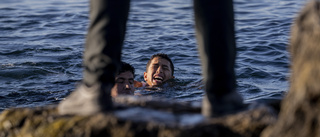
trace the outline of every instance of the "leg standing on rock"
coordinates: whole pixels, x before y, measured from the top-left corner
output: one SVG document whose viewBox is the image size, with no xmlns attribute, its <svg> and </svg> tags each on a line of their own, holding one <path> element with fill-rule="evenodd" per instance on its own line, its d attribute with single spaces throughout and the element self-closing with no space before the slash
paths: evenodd
<svg viewBox="0 0 320 137">
<path fill-rule="evenodd" d="M 87 36 L 84 57 L 84 72 L 83 83 L 65 100 L 59 104 L 58 109 L 60 114 L 73 114 L 88 115 L 110 110 L 112 109 L 112 102 L 110 94 L 112 88 L 114 84 L 115 76 L 120 64 L 121 56 L 121 51 L 126 29 L 126 25 L 129 9 L 130 0 L 90 0 L 90 24 Z"/>
<path fill-rule="evenodd" d="M 233 0 L 194 0 L 194 7 L 196 31 L 196 35 L 198 44 L 198 48 L 201 58 L 206 94 L 203 99 L 202 110 L 202 114 L 208 117 L 220 116 L 237 112 L 244 107 L 242 97 L 235 91 L 236 87 L 234 69 L 236 51 L 235 40 L 234 23 Z"/>
</svg>

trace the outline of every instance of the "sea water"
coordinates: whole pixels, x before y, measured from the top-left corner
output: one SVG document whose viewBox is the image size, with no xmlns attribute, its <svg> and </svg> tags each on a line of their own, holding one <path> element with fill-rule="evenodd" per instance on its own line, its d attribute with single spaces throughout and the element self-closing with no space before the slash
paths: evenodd
<svg viewBox="0 0 320 137">
<path fill-rule="evenodd" d="M 82 79 L 82 59 L 86 34 L 87 33 L 89 4 L 88 0 L 0 0 L 0 111 L 12 107 L 32 107 L 58 103 L 70 94 Z M 150 91 L 139 88 L 135 91 L 147 95 L 165 98 L 178 101 L 201 101 L 204 94 L 201 72 L 201 65 L 196 43 L 193 16 L 193 5 L 191 0 L 132 0 L 127 26 L 127 32 L 122 52 L 122 60 L 133 65 L 136 70 L 135 79 L 143 82 L 143 74 L 149 57 L 156 53 L 167 53 L 175 64 L 174 79 L 163 88 L 156 91 Z M 295 16 L 306 2 L 305 0 L 261 0 L 257 1 L 247 0 L 234 0 L 237 53 L 236 66 L 237 90 L 247 102 L 259 99 L 281 99 L 288 90 L 288 78 L 290 74 L 289 67 L 289 55 L 287 48 L 291 25 Z"/>
</svg>

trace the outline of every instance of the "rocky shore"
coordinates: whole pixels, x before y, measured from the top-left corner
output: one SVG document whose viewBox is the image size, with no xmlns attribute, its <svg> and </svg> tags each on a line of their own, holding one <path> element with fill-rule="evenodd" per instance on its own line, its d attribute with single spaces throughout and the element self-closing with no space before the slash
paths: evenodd
<svg viewBox="0 0 320 137">
<path fill-rule="evenodd" d="M 63 115 L 59 115 L 55 106 L 51 106 L 39 108 L 16 108 L 3 111 L 0 117 L 0 137 L 7 137 L 23 136 L 32 137 L 41 137 L 45 136 L 54 137 L 65 137 L 69 136 L 86 137 L 111 136 L 118 137 L 135 137 L 146 136 L 169 137 L 205 137 L 209 136 L 220 137 L 258 137 L 266 127 L 276 122 L 277 114 L 273 107 L 263 106 L 254 107 L 255 109 L 243 111 L 236 114 L 218 118 L 204 118 L 200 113 L 201 109 L 200 104 L 183 103 L 171 102 L 167 100 L 155 99 L 144 97 L 120 97 L 114 100 L 115 106 L 114 111 L 87 116 Z"/>
</svg>

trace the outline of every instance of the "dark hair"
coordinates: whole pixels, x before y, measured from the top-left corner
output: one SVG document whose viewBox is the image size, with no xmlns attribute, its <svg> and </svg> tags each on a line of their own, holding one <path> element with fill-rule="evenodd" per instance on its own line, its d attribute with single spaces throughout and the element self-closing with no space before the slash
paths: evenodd
<svg viewBox="0 0 320 137">
<path fill-rule="evenodd" d="M 132 73 L 134 77 L 135 71 L 135 70 L 133 66 L 125 62 L 121 62 L 120 64 L 120 68 L 118 72 L 118 75 L 121 73 L 128 71 L 132 72 Z"/>
<path fill-rule="evenodd" d="M 157 57 L 165 59 L 169 61 L 170 62 L 170 66 L 172 71 L 172 76 L 174 73 L 174 66 L 172 61 L 168 56 L 167 54 L 162 53 L 159 53 L 152 55 L 148 62 L 146 66 L 146 71 L 147 73 L 148 68 L 149 67 L 152 60 Z"/>
</svg>

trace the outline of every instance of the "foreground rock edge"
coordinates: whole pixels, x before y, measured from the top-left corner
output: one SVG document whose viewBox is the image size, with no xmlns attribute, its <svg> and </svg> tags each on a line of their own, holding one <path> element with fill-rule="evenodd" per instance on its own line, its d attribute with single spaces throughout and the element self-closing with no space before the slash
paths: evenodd
<svg viewBox="0 0 320 137">
<path fill-rule="evenodd" d="M 174 102 L 170 102 L 162 100 L 152 100 L 154 104 L 167 104 L 162 107 L 173 108 L 164 110 L 158 105 L 154 108 L 148 102 L 148 100 L 141 101 L 139 106 L 137 101 L 127 102 L 122 100 L 122 103 L 115 103 L 115 109 L 110 112 L 97 114 L 89 116 L 65 115 L 59 115 L 55 106 L 50 106 L 34 108 L 21 108 L 9 109 L 2 112 L 0 116 L 0 137 L 19 136 L 53 136 L 57 137 L 72 136 L 82 136 L 86 137 L 103 136 L 131 137 L 138 136 L 156 136 L 160 137 L 164 136 L 168 137 L 199 136 L 212 136 L 217 137 L 221 136 L 236 137 L 240 136 L 247 137 L 252 137 L 259 136 L 263 129 L 276 122 L 277 116 L 275 112 L 271 107 L 261 106 L 254 109 L 241 112 L 236 114 L 218 118 L 207 119 L 197 112 L 199 108 L 190 104 Z M 183 106 L 187 109 L 177 111 L 178 106 Z M 140 105 L 145 103 L 145 107 Z"/>
</svg>

